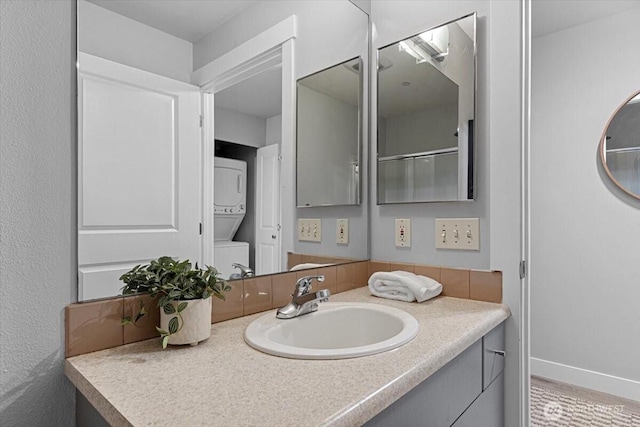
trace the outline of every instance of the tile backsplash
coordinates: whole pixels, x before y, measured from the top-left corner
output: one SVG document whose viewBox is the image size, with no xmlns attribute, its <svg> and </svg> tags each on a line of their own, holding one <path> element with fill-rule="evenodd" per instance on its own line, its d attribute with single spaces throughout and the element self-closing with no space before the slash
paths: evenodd
<svg viewBox="0 0 640 427">
<path fill-rule="evenodd" d="M 355 261 L 346 259 L 303 255 L 290 253 L 288 259 L 289 266 L 305 263 L 326 264 L 331 262 L 335 265 L 300 271 L 281 273 L 231 281 L 232 290 L 225 294 L 225 300 L 214 298 L 212 302 L 212 324 L 223 321 L 281 307 L 289 302 L 297 279 L 311 275 L 325 275 L 325 280 L 320 287 L 334 294 L 365 286 L 371 274 L 378 271 L 388 271 L 403 270 L 430 277 L 443 284 L 443 295 L 498 303 L 502 302 L 502 273 L 498 271 L 484 271 L 379 261 Z M 156 306 L 157 302 L 147 295 L 118 296 L 96 301 L 71 304 L 65 308 L 66 356 L 69 357 L 156 337 L 159 336 L 154 326 L 159 325 L 159 311 Z M 140 307 L 141 301 L 149 313 L 133 325 L 121 326 L 120 321 L 125 315 L 134 318 Z"/>
</svg>

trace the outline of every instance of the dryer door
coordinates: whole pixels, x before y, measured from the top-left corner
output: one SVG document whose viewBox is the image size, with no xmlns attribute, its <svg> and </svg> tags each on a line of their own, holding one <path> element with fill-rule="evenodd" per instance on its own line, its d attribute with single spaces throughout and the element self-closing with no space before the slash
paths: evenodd
<svg viewBox="0 0 640 427">
<path fill-rule="evenodd" d="M 243 171 L 238 169 L 220 166 L 215 166 L 214 190 L 215 206 L 218 208 L 229 208 L 244 204 L 243 198 L 245 193 L 246 184 Z"/>
</svg>

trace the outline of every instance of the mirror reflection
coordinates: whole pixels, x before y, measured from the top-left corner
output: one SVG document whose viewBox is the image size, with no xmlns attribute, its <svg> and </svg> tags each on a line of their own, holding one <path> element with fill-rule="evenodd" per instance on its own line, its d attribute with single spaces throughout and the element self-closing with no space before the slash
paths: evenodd
<svg viewBox="0 0 640 427">
<path fill-rule="evenodd" d="M 426 31 L 378 50 L 378 204 L 465 200 L 474 199 L 473 171 L 475 99 L 475 35 L 476 15 L 472 14 L 458 20 Z"/>
<path fill-rule="evenodd" d="M 117 279 L 134 266 L 165 255 L 217 267 L 225 279 L 280 272 L 298 266 L 346 262 L 364 252 L 354 243 L 333 256 L 312 255 L 295 247 L 293 236 L 296 232 L 295 219 L 283 222 L 284 214 L 294 212 L 295 195 L 292 183 L 279 180 L 280 174 L 295 170 L 294 159 L 282 155 L 286 133 L 289 153 L 294 142 L 290 112 L 283 120 L 285 105 L 291 112 L 293 99 L 283 100 L 283 63 L 270 62 L 219 86 L 193 83 L 196 72 L 237 46 L 225 44 L 219 36 L 241 31 L 226 24 L 238 17 L 260 15 L 265 4 L 253 1 L 167 2 L 89 0 L 78 0 L 78 251 L 79 301 L 118 295 L 123 284 Z M 272 6 L 274 19 L 284 21 L 293 15 L 311 17 L 323 25 L 337 14 L 344 17 L 334 34 L 321 41 L 309 28 L 298 27 L 296 39 L 306 49 L 295 57 L 304 65 L 320 69 L 336 62 L 336 57 L 354 57 L 355 41 L 342 42 L 349 33 L 367 33 L 367 15 L 347 0 L 323 4 L 320 8 L 310 2 L 280 2 Z M 321 43 L 337 51 L 311 56 Z M 345 203 L 357 202 L 359 187 L 355 186 Z M 311 180 L 320 178 L 317 169 L 309 168 L 306 175 Z M 350 48 L 348 55 L 340 50 L 341 43 Z M 357 72 L 344 71 L 358 81 Z"/>
<path fill-rule="evenodd" d="M 634 197 L 640 199 L 640 91 L 638 91 L 626 102 L 620 107 L 612 117 L 606 129 L 600 148 L 601 157 L 605 170 L 614 183 L 625 192 Z"/>
<path fill-rule="evenodd" d="M 359 176 L 360 154 L 362 79 L 362 61 L 360 57 L 334 66 L 298 80 L 297 85 L 297 207 L 344 205 L 356 205 L 360 203 L 360 180 Z"/>
</svg>

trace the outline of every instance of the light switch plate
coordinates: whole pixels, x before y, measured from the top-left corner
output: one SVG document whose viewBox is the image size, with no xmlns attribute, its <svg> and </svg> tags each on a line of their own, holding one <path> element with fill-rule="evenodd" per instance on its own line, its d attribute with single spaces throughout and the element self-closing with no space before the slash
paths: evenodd
<svg viewBox="0 0 640 427">
<path fill-rule="evenodd" d="M 395 219 L 395 247 L 411 247 L 411 219 Z"/>
<path fill-rule="evenodd" d="M 348 219 L 336 219 L 336 244 L 348 244 L 349 240 L 348 223 Z"/>
<path fill-rule="evenodd" d="M 317 242 L 321 242 L 322 231 L 321 230 L 321 219 L 311 219 L 309 220 L 310 224 L 310 228 L 309 241 Z"/>
<path fill-rule="evenodd" d="M 298 219 L 297 234 L 298 241 L 302 241 L 306 240 L 306 220 L 304 219 Z"/>
<path fill-rule="evenodd" d="M 446 219 L 435 219 L 435 247 L 439 249 L 474 250 L 479 250 L 480 237 L 479 234 L 479 218 L 448 218 Z"/>
<path fill-rule="evenodd" d="M 321 219 L 312 219 L 306 218 L 304 219 L 298 219 L 298 240 L 302 241 L 321 242 Z"/>
</svg>

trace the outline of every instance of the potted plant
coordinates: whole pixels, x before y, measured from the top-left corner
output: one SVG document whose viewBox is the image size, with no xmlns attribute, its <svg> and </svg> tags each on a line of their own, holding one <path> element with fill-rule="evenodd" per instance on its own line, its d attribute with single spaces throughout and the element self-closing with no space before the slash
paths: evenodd
<svg viewBox="0 0 640 427">
<path fill-rule="evenodd" d="M 224 300 L 224 293 L 231 290 L 231 286 L 224 280 L 218 277 L 218 271 L 213 267 L 208 267 L 202 271 L 196 265 L 194 269 L 188 260 L 178 261 L 168 256 L 164 256 L 145 265 L 138 265 L 120 277 L 125 284 L 121 291 L 125 295 L 144 293 L 149 293 L 151 297 L 158 297 L 158 306 L 160 310 L 161 322 L 160 327 L 156 327 L 162 338 L 162 345 L 164 349 L 169 344 L 176 345 L 185 344 L 195 345 L 210 336 L 211 326 L 211 295 Z M 143 305 L 133 322 L 128 316 L 123 319 L 123 324 L 134 323 L 145 314 Z"/>
</svg>

